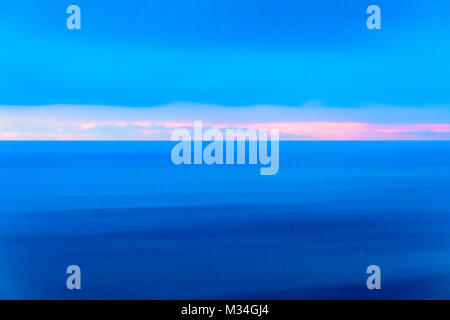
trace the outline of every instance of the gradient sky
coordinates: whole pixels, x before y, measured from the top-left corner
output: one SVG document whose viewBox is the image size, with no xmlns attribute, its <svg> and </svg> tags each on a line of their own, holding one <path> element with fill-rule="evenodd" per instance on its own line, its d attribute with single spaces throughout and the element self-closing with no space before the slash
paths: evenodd
<svg viewBox="0 0 450 320">
<path fill-rule="evenodd" d="M 208 126 L 279 127 L 285 139 L 450 139 L 450 62 L 450 1 L 400 0 L 381 1 L 349 0 L 257 0 L 168 0 L 148 1 L 118 0 L 112 1 L 17 0 L 0 2 L 0 139 L 167 139 L 174 125 L 189 125 L 190 119 L 203 120 Z M 66 29 L 66 7 L 72 4 L 80 5 L 82 13 L 82 30 Z M 382 13 L 382 30 L 366 29 L 366 8 L 372 4 L 380 5 Z"/>
</svg>

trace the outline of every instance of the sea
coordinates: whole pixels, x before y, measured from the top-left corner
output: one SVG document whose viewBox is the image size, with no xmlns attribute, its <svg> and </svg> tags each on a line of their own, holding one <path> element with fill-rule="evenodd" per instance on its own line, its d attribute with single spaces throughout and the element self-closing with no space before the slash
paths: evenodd
<svg viewBox="0 0 450 320">
<path fill-rule="evenodd" d="M 260 164 L 224 165 L 175 165 L 170 158 L 175 141 L 114 141 L 94 142 L 70 141 L 64 142 L 2 141 L 0 145 L 0 299 L 450 299 L 450 141 L 281 141 L 279 148 L 279 172 L 275 175 L 260 175 Z M 367 289 L 367 279 L 372 275 L 366 271 L 371 264 L 380 267 L 380 289 Z M 79 265 L 81 289 L 68 290 L 69 265 Z"/>
</svg>

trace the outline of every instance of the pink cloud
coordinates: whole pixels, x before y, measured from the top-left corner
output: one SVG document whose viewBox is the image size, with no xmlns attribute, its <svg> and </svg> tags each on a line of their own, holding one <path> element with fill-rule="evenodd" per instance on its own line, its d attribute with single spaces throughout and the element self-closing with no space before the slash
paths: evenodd
<svg viewBox="0 0 450 320">
<path fill-rule="evenodd" d="M 450 124 L 398 124 L 394 126 L 396 127 L 392 127 L 392 125 L 378 125 L 379 129 L 377 129 L 378 132 L 387 133 L 416 133 L 425 132 L 446 133 L 450 133 Z"/>
<path fill-rule="evenodd" d="M 213 128 L 223 130 L 229 128 L 279 130 L 281 140 L 450 140 L 450 123 L 445 116 L 447 108 L 437 110 L 443 115 L 440 123 L 416 121 L 424 117 L 426 113 L 420 114 L 414 123 L 408 116 L 409 109 L 400 108 L 387 110 L 385 119 L 381 119 L 378 113 L 376 124 L 368 116 L 379 109 L 371 108 L 360 110 L 340 110 L 338 115 L 335 108 L 294 108 L 259 106 L 244 108 L 232 108 L 195 105 L 176 105 L 151 108 L 127 108 L 100 106 L 87 107 L 77 106 L 7 107 L 0 107 L 0 140 L 170 140 L 172 131 L 177 128 L 191 129 L 195 120 L 202 121 L 204 129 Z M 380 120 L 390 121 L 393 114 L 407 120 L 407 122 L 387 123 Z"/>
<path fill-rule="evenodd" d="M 41 133 L 31 132 L 0 132 L 0 140 L 9 141 L 25 141 L 29 140 L 36 141 L 45 141 L 49 140 L 54 141 L 59 141 L 82 140 L 90 141 L 99 140 L 107 140 L 100 136 L 91 134 L 68 133 L 54 132 L 45 132 Z"/>
</svg>

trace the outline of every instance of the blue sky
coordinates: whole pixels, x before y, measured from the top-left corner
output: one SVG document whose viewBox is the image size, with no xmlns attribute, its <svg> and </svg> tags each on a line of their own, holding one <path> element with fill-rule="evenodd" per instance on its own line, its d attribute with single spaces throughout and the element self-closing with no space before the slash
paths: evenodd
<svg viewBox="0 0 450 320">
<path fill-rule="evenodd" d="M 450 3 L 445 1 L 363 0 L 319 0 L 315 1 L 285 0 L 199 0 L 195 1 L 171 0 L 146 1 L 120 0 L 113 1 L 15 0 L 0 3 L 0 106 L 94 105 L 129 107 L 154 107 L 183 102 L 231 107 L 278 106 L 299 108 L 313 104 L 323 107 L 353 109 L 376 105 L 400 108 L 429 108 L 437 122 L 444 116 L 432 108 L 450 105 L 449 74 L 450 40 Z M 66 29 L 66 8 L 73 3 L 79 5 L 82 13 L 82 30 Z M 373 3 L 381 7 L 382 30 L 366 29 L 366 8 Z M 375 111 L 373 121 L 390 120 L 380 118 Z M 404 119 L 408 122 L 421 119 Z"/>
<path fill-rule="evenodd" d="M 237 106 L 264 104 L 299 106 L 309 101 L 320 101 L 325 104 L 342 107 L 357 107 L 363 104 L 427 105 L 448 103 L 450 99 L 449 80 L 450 35 L 449 2 L 405 1 L 329 1 L 243 0 L 155 1 L 60 1 L 16 1 L 3 2 L 0 6 L 1 66 L 3 76 L 0 80 L 0 105 L 97 104 L 132 106 L 153 106 L 180 101 Z M 364 10 L 371 4 L 378 4 L 382 10 L 382 30 L 368 30 L 365 25 L 367 15 Z M 71 4 L 78 4 L 82 11 L 82 30 L 67 30 L 65 8 Z"/>
</svg>

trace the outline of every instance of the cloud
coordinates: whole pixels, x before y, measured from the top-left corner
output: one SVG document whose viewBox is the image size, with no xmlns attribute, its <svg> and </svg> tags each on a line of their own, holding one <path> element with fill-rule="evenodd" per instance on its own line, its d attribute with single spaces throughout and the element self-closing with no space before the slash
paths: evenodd
<svg viewBox="0 0 450 320">
<path fill-rule="evenodd" d="M 436 106 L 419 108 L 387 106 L 367 106 L 359 108 L 346 108 L 326 107 L 311 103 L 302 107 L 266 106 L 232 107 L 186 103 L 178 103 L 159 107 L 137 108 L 106 106 L 90 106 L 58 105 L 27 107 L 0 106 L 0 140 L 170 140 L 171 133 L 176 128 L 191 128 L 195 120 L 202 121 L 205 128 L 211 127 L 221 129 L 230 128 L 280 130 L 280 139 L 291 140 L 450 140 L 450 115 L 448 106 Z"/>
</svg>

